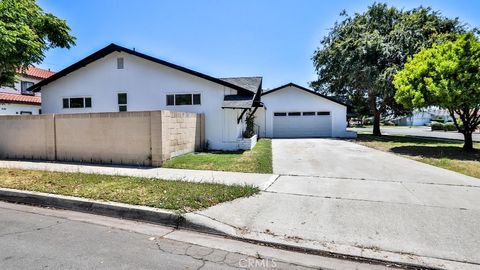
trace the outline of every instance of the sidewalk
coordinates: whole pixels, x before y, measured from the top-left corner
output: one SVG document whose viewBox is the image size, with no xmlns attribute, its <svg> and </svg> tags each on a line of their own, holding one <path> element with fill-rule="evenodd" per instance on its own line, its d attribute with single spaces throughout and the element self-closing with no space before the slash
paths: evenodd
<svg viewBox="0 0 480 270">
<path fill-rule="evenodd" d="M 204 182 L 217 183 L 229 185 L 239 184 L 240 185 L 244 184 L 256 186 L 263 190 L 269 187 L 277 177 L 277 175 L 269 174 L 229 172 L 200 170 L 191 170 L 147 167 L 131 167 L 125 166 L 103 165 L 72 164 L 53 162 L 14 161 L 0 160 L 0 168 L 9 168 L 29 170 L 39 170 L 74 173 L 96 174 L 126 176 L 152 178 L 168 180 L 178 180 L 196 182 Z"/>
</svg>

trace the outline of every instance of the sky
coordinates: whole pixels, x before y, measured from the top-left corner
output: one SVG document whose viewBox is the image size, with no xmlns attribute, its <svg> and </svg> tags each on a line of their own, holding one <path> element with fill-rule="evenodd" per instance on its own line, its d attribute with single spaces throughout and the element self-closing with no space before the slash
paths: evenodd
<svg viewBox="0 0 480 270">
<path fill-rule="evenodd" d="M 328 1 L 324 0 L 187 0 L 87 0 L 79 1 L 37 0 L 38 4 L 46 11 L 66 20 L 76 38 L 76 45 L 70 49 L 53 49 L 48 51 L 41 67 L 59 71 L 111 43 L 120 45 L 215 77 L 262 76 L 264 89 L 270 89 L 291 82 L 306 86 L 316 78 L 313 63 L 311 59 L 322 38 L 339 18 L 340 11 L 346 10 L 348 14 L 365 11 L 375 1 L 343 0 Z M 426 0 L 422 1 L 404 0 L 402 1 L 383 1 L 396 7 L 408 9 L 420 6 L 430 6 L 448 17 L 458 17 L 464 22 L 473 27 L 480 27 L 480 0 Z"/>
</svg>

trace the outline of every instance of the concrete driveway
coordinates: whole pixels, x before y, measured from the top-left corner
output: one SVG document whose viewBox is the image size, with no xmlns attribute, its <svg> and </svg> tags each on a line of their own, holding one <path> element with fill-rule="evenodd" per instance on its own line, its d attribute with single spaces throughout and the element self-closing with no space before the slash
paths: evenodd
<svg viewBox="0 0 480 270">
<path fill-rule="evenodd" d="M 280 175 L 274 183 L 256 196 L 218 205 L 200 212 L 200 214 L 235 228 L 244 237 L 262 238 L 283 243 L 366 257 L 452 269 L 475 269 L 480 267 L 480 235 L 478 231 L 480 224 L 480 179 L 469 177 L 346 141 L 330 139 L 285 139 L 273 141 L 273 160 L 274 172 Z"/>
</svg>

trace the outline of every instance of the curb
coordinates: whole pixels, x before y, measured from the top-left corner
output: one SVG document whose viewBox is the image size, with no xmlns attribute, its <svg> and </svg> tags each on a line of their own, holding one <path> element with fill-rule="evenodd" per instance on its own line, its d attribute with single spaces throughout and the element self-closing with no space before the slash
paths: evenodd
<svg viewBox="0 0 480 270">
<path fill-rule="evenodd" d="M 217 235 L 225 236 L 228 234 L 210 227 L 203 222 L 196 222 L 190 219 L 188 220 L 182 215 L 173 211 L 166 210 L 144 206 L 139 206 L 113 202 L 106 202 L 76 197 L 37 192 L 0 188 L 0 200 L 8 202 L 56 208 L 106 216 L 131 220 L 140 221 L 178 228 L 182 228 Z"/>
<path fill-rule="evenodd" d="M 0 201 L 55 208 L 69 210 L 118 218 L 151 223 L 166 226 L 220 236 L 239 241 L 291 251 L 350 260 L 355 261 L 367 262 L 375 264 L 395 266 L 404 269 L 445 269 L 442 267 L 430 266 L 413 263 L 402 262 L 398 261 L 390 261 L 355 255 L 350 255 L 317 249 L 286 244 L 278 243 L 264 239 L 260 240 L 246 237 L 239 237 L 237 233 L 237 229 L 229 225 L 221 223 L 196 213 L 188 213 L 184 215 L 171 211 L 151 207 L 131 205 L 122 203 L 112 202 L 106 202 L 76 197 L 4 188 L 0 188 Z"/>
</svg>

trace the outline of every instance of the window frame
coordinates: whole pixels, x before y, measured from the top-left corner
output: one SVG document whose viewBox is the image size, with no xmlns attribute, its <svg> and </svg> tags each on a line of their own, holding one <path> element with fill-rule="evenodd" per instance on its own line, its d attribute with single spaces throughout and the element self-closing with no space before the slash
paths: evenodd
<svg viewBox="0 0 480 270">
<path fill-rule="evenodd" d="M 117 101 L 118 111 L 120 112 L 124 112 L 128 111 L 128 93 L 126 92 L 117 92 Z M 120 95 L 125 95 L 125 101 L 123 104 L 121 101 Z"/>
<path fill-rule="evenodd" d="M 316 114 L 316 112 L 314 111 L 309 111 L 307 112 L 302 112 L 302 116 L 315 116 Z"/>
<path fill-rule="evenodd" d="M 71 97 L 62 97 L 62 109 L 86 109 L 91 108 L 93 107 L 92 98 L 91 96 L 83 96 L 81 97 L 75 96 Z M 71 104 L 71 99 L 82 99 L 82 107 L 72 107 Z M 89 103 L 89 106 L 87 106 L 87 103 Z M 89 100 L 88 102 L 86 101 Z"/>
<path fill-rule="evenodd" d="M 202 103 L 202 94 L 198 92 L 194 92 L 192 93 L 167 93 L 166 96 L 165 101 L 166 106 L 200 106 Z M 177 96 L 189 96 L 190 102 L 188 103 L 182 104 L 178 104 L 177 100 Z M 169 98 L 173 98 L 173 104 L 169 104 Z M 198 104 L 196 101 L 197 97 L 198 99 Z"/>
<path fill-rule="evenodd" d="M 330 111 L 319 111 L 315 114 L 318 116 L 327 116 L 331 115 Z"/>
<path fill-rule="evenodd" d="M 287 116 L 287 112 L 274 112 L 274 117 L 283 117 Z"/>
<path fill-rule="evenodd" d="M 32 94 L 32 92 L 25 90 L 27 89 L 35 84 L 35 83 L 31 81 L 21 80 L 20 83 L 20 93 L 23 94 Z M 29 84 L 29 86 L 24 87 L 25 84 Z"/>
<path fill-rule="evenodd" d="M 300 112 L 288 112 L 288 116 L 300 116 L 303 114 Z"/>
</svg>

